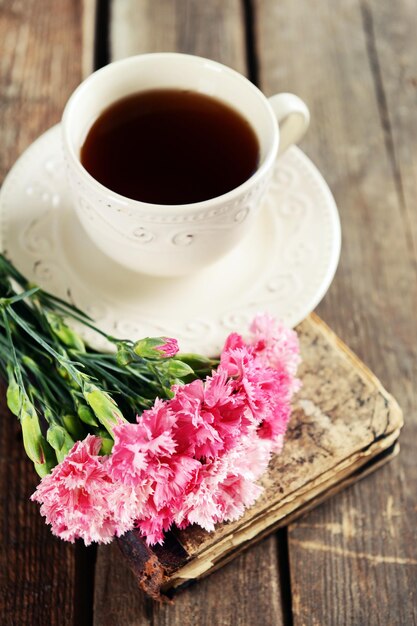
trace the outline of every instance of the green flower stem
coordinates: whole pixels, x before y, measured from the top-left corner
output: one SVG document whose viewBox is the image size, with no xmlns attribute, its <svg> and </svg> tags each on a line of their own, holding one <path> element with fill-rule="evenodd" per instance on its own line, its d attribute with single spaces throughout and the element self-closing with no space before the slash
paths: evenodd
<svg viewBox="0 0 417 626">
<path fill-rule="evenodd" d="M 24 393 L 24 386 L 20 368 L 12 338 L 9 321 L 8 321 L 6 313 L 6 308 L 2 307 L 1 309 L 4 325 L 6 332 L 6 336 L 10 349 L 10 354 L 12 362 L 14 366 L 14 373 L 16 377 L 17 382 Z"/>
<path fill-rule="evenodd" d="M 7 310 L 7 312 L 14 321 L 24 330 L 48 353 L 64 368 L 79 387 L 82 387 L 83 381 L 83 375 L 79 373 L 69 360 L 57 352 L 21 318 L 16 314 L 12 307 L 6 306 L 3 311 Z"/>
</svg>

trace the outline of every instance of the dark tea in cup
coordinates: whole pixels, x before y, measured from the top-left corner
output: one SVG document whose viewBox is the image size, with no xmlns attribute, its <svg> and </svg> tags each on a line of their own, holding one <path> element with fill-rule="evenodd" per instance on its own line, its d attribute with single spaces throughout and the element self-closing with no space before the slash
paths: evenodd
<svg viewBox="0 0 417 626">
<path fill-rule="evenodd" d="M 237 187 L 247 180 L 258 169 L 260 148 L 258 139 L 252 127 L 243 115 L 227 104 L 210 96 L 190 90 L 176 89 L 157 89 L 136 93 L 117 101 L 104 110 L 92 126 L 81 149 L 81 161 L 86 170 L 99 182 L 109 189 L 128 198 L 143 202 L 164 205 L 177 205 L 195 203 L 220 196 Z"/>
</svg>

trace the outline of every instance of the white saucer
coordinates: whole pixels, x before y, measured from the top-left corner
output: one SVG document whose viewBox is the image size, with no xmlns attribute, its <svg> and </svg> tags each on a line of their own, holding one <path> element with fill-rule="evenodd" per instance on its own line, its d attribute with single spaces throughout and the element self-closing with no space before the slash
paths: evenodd
<svg viewBox="0 0 417 626">
<path fill-rule="evenodd" d="M 50 129 L 28 148 L 9 173 L 0 192 L 1 248 L 23 273 L 42 287 L 72 302 L 92 316 L 100 327 L 116 336 L 134 338 L 155 335 L 177 336 L 182 350 L 216 355 L 230 330 L 245 330 L 256 312 L 267 311 L 293 327 L 316 307 L 329 287 L 337 266 L 340 250 L 340 223 L 335 202 L 324 179 L 312 163 L 298 148 L 292 147 L 279 161 L 271 188 L 256 226 L 246 239 L 226 257 L 197 274 L 183 278 L 153 278 L 129 271 L 115 263 L 94 247 L 83 230 L 73 210 L 65 176 L 59 124 Z M 103 347 L 103 339 L 87 330 L 87 338 L 98 347 Z"/>
</svg>

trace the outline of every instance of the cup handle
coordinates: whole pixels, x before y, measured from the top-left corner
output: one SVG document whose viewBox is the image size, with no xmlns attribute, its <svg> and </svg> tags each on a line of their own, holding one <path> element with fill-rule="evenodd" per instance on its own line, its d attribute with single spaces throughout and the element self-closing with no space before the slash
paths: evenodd
<svg viewBox="0 0 417 626">
<path fill-rule="evenodd" d="M 289 93 L 280 93 L 269 98 L 269 102 L 273 110 L 278 122 L 280 131 L 280 139 L 278 152 L 278 156 L 282 154 L 289 146 L 298 142 L 304 135 L 308 128 L 310 120 L 310 114 L 307 105 L 296 95 Z"/>
</svg>

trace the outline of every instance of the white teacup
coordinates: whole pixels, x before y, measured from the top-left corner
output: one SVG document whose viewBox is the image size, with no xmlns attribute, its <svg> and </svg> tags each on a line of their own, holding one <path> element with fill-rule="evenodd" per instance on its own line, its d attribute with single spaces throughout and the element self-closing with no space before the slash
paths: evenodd
<svg viewBox="0 0 417 626">
<path fill-rule="evenodd" d="M 148 274 L 163 276 L 182 275 L 196 271 L 220 258 L 238 244 L 252 226 L 271 177 L 276 158 L 304 135 L 309 123 L 309 111 L 304 102 L 294 95 L 282 93 L 268 99 L 246 78 L 228 67 L 204 58 L 176 53 L 154 53 L 127 58 L 108 65 L 89 76 L 72 94 L 64 111 L 62 124 L 64 149 L 75 207 L 85 230 L 96 245 L 105 253 L 119 263 L 131 269 Z M 260 151 L 259 166 L 252 176 L 236 188 L 220 196 L 197 203 L 167 206 L 142 202 L 125 197 L 108 189 L 92 177 L 80 163 L 80 151 L 89 130 L 104 109 L 116 101 L 133 93 L 158 88 L 172 88 L 193 90 L 216 98 L 235 108 L 250 122 L 259 140 Z"/>
</svg>

